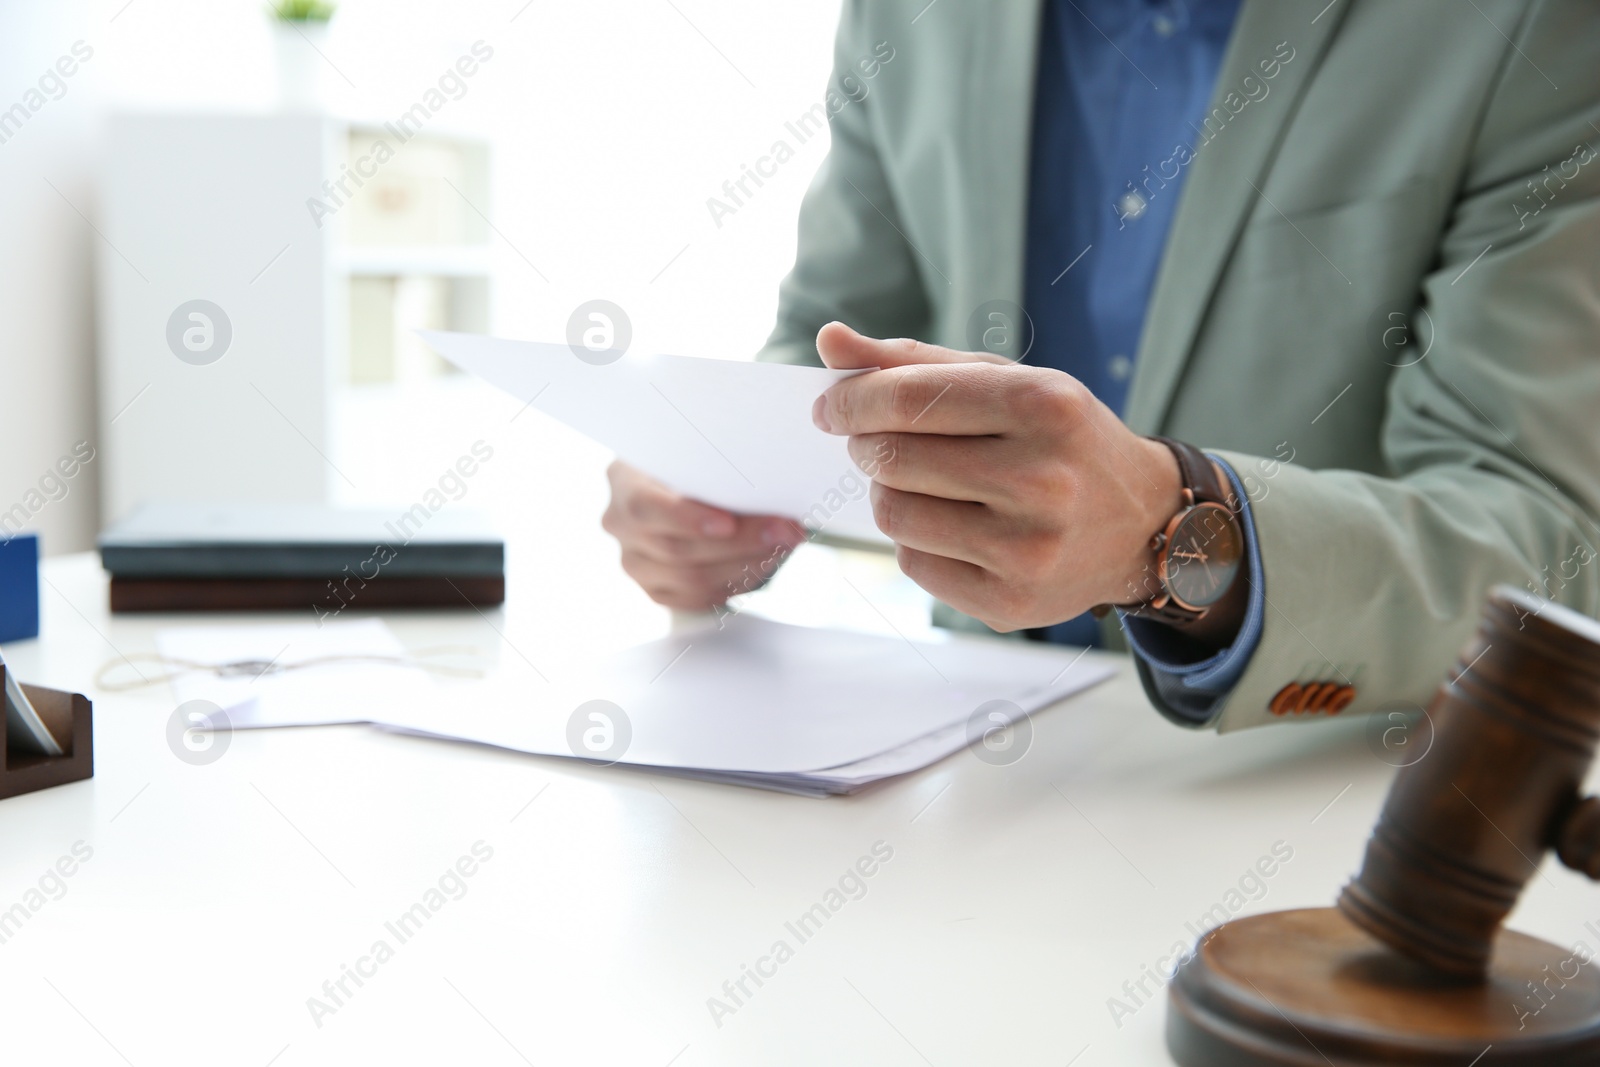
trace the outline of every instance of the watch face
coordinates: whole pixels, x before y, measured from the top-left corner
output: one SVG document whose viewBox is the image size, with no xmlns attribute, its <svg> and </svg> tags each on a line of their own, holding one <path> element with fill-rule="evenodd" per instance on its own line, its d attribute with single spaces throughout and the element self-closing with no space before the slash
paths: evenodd
<svg viewBox="0 0 1600 1067">
<path fill-rule="evenodd" d="M 1192 608 L 1205 608 L 1216 603 L 1227 593 L 1236 577 L 1243 560 L 1244 546 L 1238 521 L 1226 507 L 1213 503 L 1201 503 L 1179 517 L 1168 538 L 1164 576 L 1167 591 L 1182 604 Z"/>
</svg>

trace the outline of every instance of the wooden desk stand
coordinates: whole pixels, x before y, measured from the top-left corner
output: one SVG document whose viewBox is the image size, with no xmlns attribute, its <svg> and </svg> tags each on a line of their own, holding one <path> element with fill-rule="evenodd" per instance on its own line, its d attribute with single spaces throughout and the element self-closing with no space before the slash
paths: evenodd
<svg viewBox="0 0 1600 1067">
<path fill-rule="evenodd" d="M 10 751 L 4 731 L 0 729 L 0 799 L 90 778 L 93 774 L 92 704 L 84 695 L 23 684 L 22 688 L 43 722 L 66 754 L 58 757 Z M 5 667 L 0 666 L 0 691 L 3 691 Z"/>
<path fill-rule="evenodd" d="M 1563 948 L 1501 927 L 1547 849 L 1589 878 L 1600 878 L 1600 799 L 1578 795 L 1600 742 L 1600 623 L 1508 586 L 1493 591 L 1479 627 L 1428 707 L 1434 741 L 1425 756 L 1399 770 L 1371 838 L 1360 874 L 1342 891 L 1337 907 L 1270 913 L 1226 923 L 1200 942 L 1169 986 L 1167 1046 L 1181 1067 L 1341 1067 L 1362 1064 L 1546 1067 L 1600 1064 L 1600 947 Z"/>
</svg>

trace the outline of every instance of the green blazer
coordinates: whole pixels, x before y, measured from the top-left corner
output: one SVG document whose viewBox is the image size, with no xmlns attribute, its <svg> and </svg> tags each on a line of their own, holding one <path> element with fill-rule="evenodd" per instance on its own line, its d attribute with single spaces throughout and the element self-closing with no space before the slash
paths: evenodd
<svg viewBox="0 0 1600 1067">
<path fill-rule="evenodd" d="M 1589 0 L 1245 0 L 1216 85 L 1213 108 L 1189 151 L 1151 162 L 1150 175 L 1188 169 L 1137 358 L 1125 420 L 1137 431 L 1183 438 L 1221 454 L 1248 482 L 1265 575 L 1264 635 L 1244 677 L 1213 719 L 1220 730 L 1276 721 L 1272 702 L 1290 683 L 1340 682 L 1356 689 L 1345 714 L 1424 705 L 1470 633 L 1489 586 L 1508 581 L 1595 614 L 1600 598 L 1600 12 Z M 1029 141 L 1040 0 L 846 0 L 830 97 L 832 149 L 802 205 L 796 266 L 782 285 L 778 322 L 761 358 L 816 363 L 815 332 L 833 318 L 876 336 L 907 336 L 970 350 L 969 320 L 986 301 L 1022 301 Z"/>
</svg>

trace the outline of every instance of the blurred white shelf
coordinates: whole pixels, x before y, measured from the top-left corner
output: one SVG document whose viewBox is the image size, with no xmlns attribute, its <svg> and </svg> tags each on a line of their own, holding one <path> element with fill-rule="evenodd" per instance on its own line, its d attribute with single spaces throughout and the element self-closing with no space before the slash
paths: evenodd
<svg viewBox="0 0 1600 1067">
<path fill-rule="evenodd" d="M 106 253 L 98 258 L 101 481 L 103 517 L 114 521 L 150 498 L 322 502 L 350 477 L 328 459 L 333 434 L 331 393 L 345 381 L 382 381 L 437 374 L 440 362 L 414 336 L 418 326 L 485 331 L 491 306 L 489 148 L 485 141 L 419 133 L 395 154 L 382 129 L 356 127 L 316 113 L 120 113 L 109 120 L 101 211 Z"/>
</svg>

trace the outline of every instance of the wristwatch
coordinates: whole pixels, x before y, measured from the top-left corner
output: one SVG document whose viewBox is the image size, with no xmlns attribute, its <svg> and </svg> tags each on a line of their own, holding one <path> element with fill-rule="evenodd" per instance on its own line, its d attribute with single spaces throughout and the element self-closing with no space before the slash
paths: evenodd
<svg viewBox="0 0 1600 1067">
<path fill-rule="evenodd" d="M 1151 540 L 1150 547 L 1157 555 L 1150 590 L 1153 594 L 1130 605 L 1119 606 L 1125 615 L 1154 619 L 1180 627 L 1201 619 L 1230 592 L 1244 563 L 1245 545 L 1235 494 L 1224 488 L 1209 458 L 1192 445 L 1163 437 L 1151 437 L 1171 450 L 1177 460 L 1183 484 L 1183 506 Z"/>
</svg>

